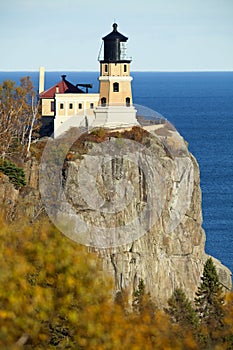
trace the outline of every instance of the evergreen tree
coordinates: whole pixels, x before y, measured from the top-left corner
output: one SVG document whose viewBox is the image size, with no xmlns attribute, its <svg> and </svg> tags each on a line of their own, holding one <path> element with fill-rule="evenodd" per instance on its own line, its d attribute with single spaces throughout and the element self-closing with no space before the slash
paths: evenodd
<svg viewBox="0 0 233 350">
<path fill-rule="evenodd" d="M 134 291 L 133 297 L 133 307 L 134 311 L 140 312 L 142 311 L 144 295 L 145 295 L 145 285 L 143 279 L 140 278 L 139 281 L 137 290 Z"/>
<path fill-rule="evenodd" d="M 190 301 L 186 296 L 183 290 L 179 288 L 178 288 L 174 290 L 173 294 L 169 300 L 168 299 L 168 303 L 169 307 L 165 310 L 170 316 L 172 320 L 173 321 L 178 323 L 183 327 L 188 328 L 193 330 L 197 328 L 198 324 L 198 318 L 192 305 Z"/>
<path fill-rule="evenodd" d="M 202 327 L 204 327 L 205 331 L 205 342 L 208 342 L 210 344 L 217 340 L 219 332 L 223 328 L 224 312 L 223 305 L 224 301 L 222 285 L 220 284 L 218 275 L 214 264 L 212 258 L 208 258 L 204 266 L 203 276 L 201 278 L 201 282 L 197 292 L 195 300 L 196 310 L 199 316 Z"/>
<path fill-rule="evenodd" d="M 24 170 L 8 160 L 0 160 L 0 172 L 1 172 L 9 177 L 9 179 L 14 186 L 18 189 L 26 185 L 26 182 Z"/>
<path fill-rule="evenodd" d="M 145 292 L 145 285 L 144 281 L 140 277 L 137 290 L 134 291 L 132 304 L 134 312 L 141 314 L 149 314 L 152 320 L 157 310 L 156 304 L 152 301 L 150 294 Z"/>
</svg>

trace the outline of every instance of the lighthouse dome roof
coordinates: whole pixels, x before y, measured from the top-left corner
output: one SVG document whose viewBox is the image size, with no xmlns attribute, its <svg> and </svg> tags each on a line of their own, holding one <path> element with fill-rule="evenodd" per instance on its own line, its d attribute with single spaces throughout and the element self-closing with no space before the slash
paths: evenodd
<svg viewBox="0 0 233 350">
<path fill-rule="evenodd" d="M 114 23 L 113 26 L 113 31 L 101 39 L 103 39 L 105 41 L 109 40 L 112 41 L 118 40 L 122 42 L 126 42 L 128 39 L 128 38 L 119 32 L 118 33 L 117 27 L 118 27 L 117 23 Z"/>
</svg>

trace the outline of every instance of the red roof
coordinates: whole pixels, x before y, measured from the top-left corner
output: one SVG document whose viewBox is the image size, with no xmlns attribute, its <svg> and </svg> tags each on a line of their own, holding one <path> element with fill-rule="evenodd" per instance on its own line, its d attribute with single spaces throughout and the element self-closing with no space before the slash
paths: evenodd
<svg viewBox="0 0 233 350">
<path fill-rule="evenodd" d="M 80 93 L 84 93 L 84 91 L 78 88 L 74 85 L 65 79 L 66 77 L 66 75 L 62 75 L 62 80 L 58 83 L 53 86 L 40 94 L 40 98 L 54 98 L 55 93 Z M 58 92 L 57 91 L 58 88 Z"/>
</svg>

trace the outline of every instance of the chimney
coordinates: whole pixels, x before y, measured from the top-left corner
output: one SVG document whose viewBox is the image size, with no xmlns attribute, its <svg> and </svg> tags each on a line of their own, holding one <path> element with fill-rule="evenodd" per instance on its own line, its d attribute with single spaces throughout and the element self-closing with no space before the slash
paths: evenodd
<svg viewBox="0 0 233 350">
<path fill-rule="evenodd" d="M 39 74 L 39 94 L 44 91 L 44 81 L 45 69 L 44 67 L 40 67 Z"/>
<path fill-rule="evenodd" d="M 56 89 L 56 93 L 59 93 L 59 86 L 57 84 Z"/>
</svg>

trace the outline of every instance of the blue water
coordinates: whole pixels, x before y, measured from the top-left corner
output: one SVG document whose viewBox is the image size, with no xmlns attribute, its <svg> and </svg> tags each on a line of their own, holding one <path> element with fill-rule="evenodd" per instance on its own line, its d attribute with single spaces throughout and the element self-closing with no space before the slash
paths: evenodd
<svg viewBox="0 0 233 350">
<path fill-rule="evenodd" d="M 148 72 L 132 72 L 134 79 L 132 83 L 134 103 L 146 106 L 155 110 L 171 121 L 189 143 L 189 149 L 197 159 L 200 167 L 201 175 L 201 185 L 203 197 L 203 226 L 205 230 L 207 239 L 206 244 L 206 252 L 212 255 L 220 260 L 233 271 L 233 134 L 233 72 L 168 73 Z M 67 72 L 67 79 L 74 83 L 93 83 L 93 92 L 98 92 L 98 72 Z M 34 83 L 38 87 L 38 72 L 0 72 L 0 82 L 5 79 L 12 79 L 18 83 L 21 76 L 30 75 Z M 46 89 L 60 80 L 60 76 L 64 72 L 47 72 L 45 81 Z"/>
</svg>

